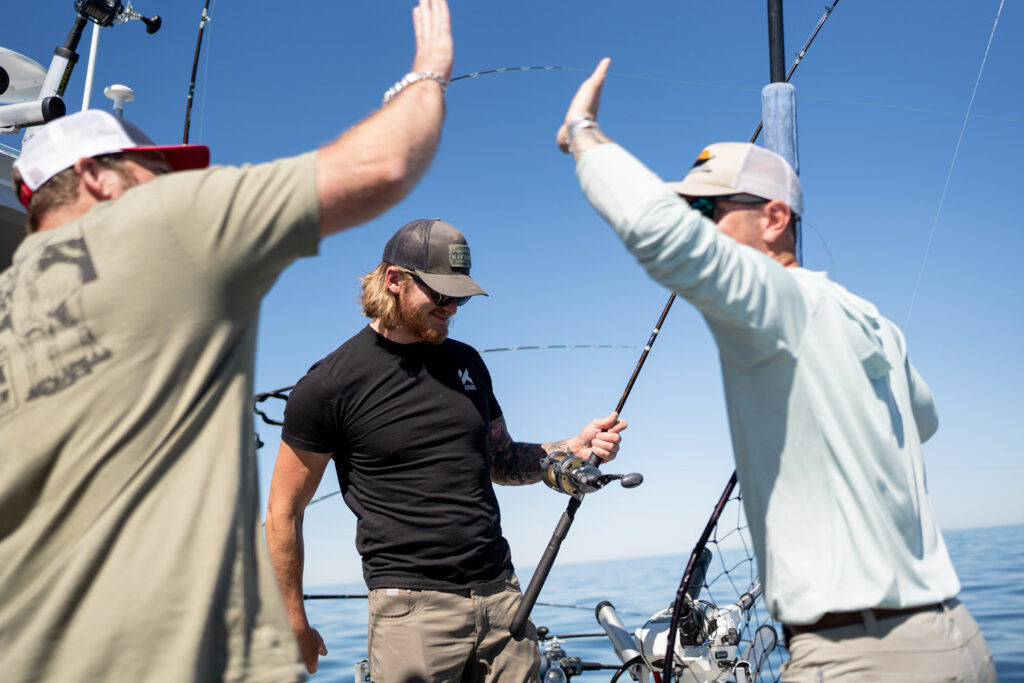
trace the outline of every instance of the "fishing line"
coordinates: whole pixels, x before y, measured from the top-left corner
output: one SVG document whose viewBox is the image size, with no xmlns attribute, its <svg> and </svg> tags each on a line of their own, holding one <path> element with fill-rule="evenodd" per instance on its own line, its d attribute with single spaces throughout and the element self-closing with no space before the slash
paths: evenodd
<svg viewBox="0 0 1024 683">
<path fill-rule="evenodd" d="M 590 612 L 594 611 L 594 605 L 575 605 L 541 602 L 537 602 L 535 605 L 556 608 L 563 608 L 570 609 L 585 610 Z M 646 615 L 642 613 L 617 610 L 619 614 L 627 614 L 633 616 L 645 617 Z M 606 636 L 603 632 L 601 635 Z"/>
<path fill-rule="evenodd" d="M 476 349 L 480 353 L 507 351 L 540 350 L 559 349 L 582 349 L 586 348 L 603 349 L 636 349 L 637 345 L 600 344 L 582 345 L 569 344 L 565 345 L 540 345 L 518 346 L 502 347 L 482 349 Z"/>
<path fill-rule="evenodd" d="M 965 116 L 945 182 L 934 219 L 922 262 L 911 298 L 906 320 L 904 324 L 904 329 L 908 329 L 913 308 L 921 283 L 937 228 L 937 224 L 943 207 L 953 171 L 964 136 L 975 98 L 1005 0 L 1001 0 L 993 25 Z"/>
<path fill-rule="evenodd" d="M 201 88 L 201 108 L 199 126 L 199 133 L 198 137 L 200 141 L 204 140 L 205 126 L 205 118 L 207 95 L 209 80 L 209 68 L 212 52 L 212 43 L 214 36 L 211 29 L 210 37 L 208 41 L 208 48 L 204 60 L 204 65 L 203 82 Z M 216 11 L 216 0 L 212 0 L 209 14 L 206 20 L 208 22 L 212 22 L 212 16 Z"/>
<path fill-rule="evenodd" d="M 303 594 L 303 600 L 322 600 L 345 599 L 364 599 L 368 598 L 368 594 Z M 582 610 L 593 612 L 594 608 L 590 605 L 579 605 L 552 603 L 536 603 L 540 606 L 544 606 L 554 608 L 558 608 Z M 602 632 L 600 633 L 587 633 L 556 635 L 551 637 L 563 639 L 574 638 L 603 637 L 607 637 L 606 633 Z M 618 614 L 625 614 L 642 617 L 647 616 L 642 613 L 618 610 Z"/>
<path fill-rule="evenodd" d="M 903 105 L 880 102 L 875 102 L 842 98 L 819 96 L 802 92 L 801 99 L 846 105 L 853 105 L 873 108 L 877 108 L 914 113 L 936 114 L 946 116 L 961 116 L 963 112 L 908 105 Z M 1016 117 L 985 114 L 974 114 L 974 118 L 988 120 L 1020 124 L 1024 122 L 1024 118 Z"/>
<path fill-rule="evenodd" d="M 559 344 L 555 345 L 535 345 L 500 347 L 475 350 L 479 353 L 508 352 L 518 351 L 562 349 L 566 350 L 585 349 L 636 349 L 637 345 L 601 344 Z M 291 385 L 266 392 L 259 393 L 254 396 L 253 410 L 261 419 L 264 423 L 274 426 L 283 426 L 283 422 L 271 417 L 257 406 L 259 404 L 271 398 L 287 401 L 288 394 L 296 385 Z"/>
</svg>

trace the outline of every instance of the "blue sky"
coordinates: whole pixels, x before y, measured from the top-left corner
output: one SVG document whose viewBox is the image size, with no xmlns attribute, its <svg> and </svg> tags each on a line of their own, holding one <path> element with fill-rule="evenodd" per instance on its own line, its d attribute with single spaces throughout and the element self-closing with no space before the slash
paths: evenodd
<svg viewBox="0 0 1024 683">
<path fill-rule="evenodd" d="M 357 306 L 357 276 L 374 267 L 391 232 L 413 218 L 439 216 L 465 231 L 473 251 L 473 276 L 491 293 L 459 309 L 452 335 L 479 348 L 547 344 L 612 344 L 642 347 L 669 295 L 648 279 L 578 192 L 571 161 L 555 149 L 554 135 L 573 91 L 603 55 L 613 57 L 600 117 L 603 129 L 667 179 L 679 180 L 705 143 L 748 139 L 760 118 L 760 90 L 769 77 L 765 2 L 758 0 L 611 0 L 499 3 L 452 0 L 457 75 L 501 67 L 552 65 L 570 69 L 485 75 L 451 84 L 444 137 L 435 164 L 412 195 L 378 220 L 324 242 L 319 257 L 292 265 L 264 302 L 256 377 L 260 391 L 288 385 L 365 323 Z M 1024 522 L 1017 484 L 1024 476 L 1017 427 L 1024 371 L 1021 248 L 1024 244 L 1019 204 L 1024 114 L 1019 69 L 1024 60 L 1024 19 L 1020 3 L 1005 3 L 952 173 L 950 166 L 1000 2 L 843 0 L 796 73 L 801 174 L 806 198 L 804 262 L 872 301 L 906 332 L 912 359 L 936 394 L 942 426 L 925 448 L 929 488 L 940 525 L 951 528 Z M 413 53 L 410 1 L 306 3 L 298 15 L 284 16 L 296 4 L 215 0 L 206 34 L 192 118 L 192 141 L 211 145 L 214 163 L 258 162 L 311 149 L 329 140 L 376 108 L 385 89 L 409 70 Z M 559 561 L 686 552 L 733 468 L 716 352 L 702 320 L 683 302 L 676 303 L 623 412 L 631 424 L 614 471 L 642 471 L 647 481 L 638 489 L 611 488 L 587 498 Z M 615 407 L 641 348 L 494 352 L 485 355 L 513 437 L 527 442 L 560 439 Z M 137 2 L 138 11 L 164 17 L 164 29 L 150 37 L 138 22 L 102 30 L 92 106 L 109 107 L 101 89 L 117 81 L 136 90 L 126 114 L 161 142 L 179 142 L 202 0 Z M 307 585 L 359 579 L 352 516 L 336 496 L 307 513 Z M 543 487 L 499 488 L 504 528 L 518 566 L 535 565 L 567 499 Z M 5 3 L 0 13 L 0 44 L 45 64 L 72 26 L 73 0 Z M 785 0 L 786 54 L 792 58 L 825 9 L 821 0 Z M 261 428 L 260 472 L 265 497 L 278 439 L 275 428 Z M 81 107 L 89 32 L 68 91 L 69 109 Z M 338 488 L 329 471 L 320 494 Z"/>
</svg>

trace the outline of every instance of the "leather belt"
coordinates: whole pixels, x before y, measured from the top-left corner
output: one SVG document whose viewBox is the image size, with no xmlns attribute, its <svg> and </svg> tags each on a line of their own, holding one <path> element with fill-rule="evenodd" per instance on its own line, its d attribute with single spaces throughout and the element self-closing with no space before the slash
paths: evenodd
<svg viewBox="0 0 1024 683">
<path fill-rule="evenodd" d="M 888 608 L 878 608 L 860 611 L 838 612 L 828 612 L 817 621 L 811 624 L 800 625 L 796 624 L 785 624 L 786 628 L 795 635 L 863 623 L 865 613 L 871 613 L 876 620 L 881 620 L 908 615 L 924 611 L 941 610 L 942 606 L 939 602 L 916 607 L 892 609 Z"/>
</svg>

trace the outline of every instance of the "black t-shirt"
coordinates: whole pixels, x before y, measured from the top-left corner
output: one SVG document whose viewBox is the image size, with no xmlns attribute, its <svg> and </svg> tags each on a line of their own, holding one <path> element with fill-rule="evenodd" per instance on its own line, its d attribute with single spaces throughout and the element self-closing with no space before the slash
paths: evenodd
<svg viewBox="0 0 1024 683">
<path fill-rule="evenodd" d="M 363 559 L 363 572 L 368 588 L 397 587 L 443 590 L 470 587 L 506 578 L 513 573 L 509 546 L 501 533 L 499 508 L 490 478 L 487 457 L 487 437 L 490 422 L 502 415 L 493 393 L 489 373 L 476 350 L 451 338 L 438 345 L 428 343 L 396 344 L 367 327 L 328 356 L 314 365 L 293 390 L 287 402 L 282 438 L 290 447 L 333 455 L 343 499 L 357 517 L 356 547 Z"/>
</svg>

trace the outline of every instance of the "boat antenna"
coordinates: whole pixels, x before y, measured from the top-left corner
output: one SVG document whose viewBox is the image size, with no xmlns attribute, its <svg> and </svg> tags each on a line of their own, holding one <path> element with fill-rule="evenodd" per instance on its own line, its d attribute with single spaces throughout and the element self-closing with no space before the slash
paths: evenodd
<svg viewBox="0 0 1024 683">
<path fill-rule="evenodd" d="M 511 622 L 510 631 L 514 636 L 520 635 L 552 567 L 561 545 L 570 529 L 576 513 L 582 502 L 582 497 L 572 497 L 561 517 L 525 591 L 519 607 Z M 676 295 L 672 293 L 663 310 L 617 405 L 616 410 L 620 414 L 675 299 Z M 828 8 L 797 57 L 783 81 L 788 82 L 800 61 L 817 35 L 821 27 L 840 0 L 834 0 Z M 779 3 L 777 22 L 781 31 L 781 0 L 769 0 L 769 5 L 775 2 Z M 750 142 L 755 142 L 763 127 L 763 120 L 758 126 Z M 591 457 L 589 464 L 596 467 L 599 463 L 595 457 Z"/>
<path fill-rule="evenodd" d="M 187 97 L 183 139 L 183 144 L 189 144 L 190 122 L 190 117 L 193 100 L 198 65 L 205 26 L 211 19 L 208 12 L 210 3 L 210 0 L 205 0 L 205 2 L 200 21 L 195 51 Z"/>
</svg>

